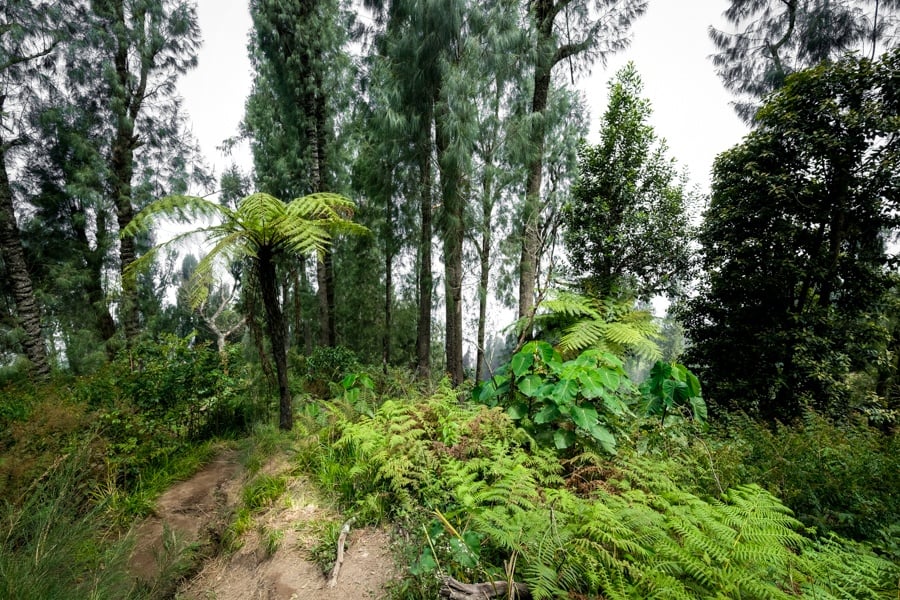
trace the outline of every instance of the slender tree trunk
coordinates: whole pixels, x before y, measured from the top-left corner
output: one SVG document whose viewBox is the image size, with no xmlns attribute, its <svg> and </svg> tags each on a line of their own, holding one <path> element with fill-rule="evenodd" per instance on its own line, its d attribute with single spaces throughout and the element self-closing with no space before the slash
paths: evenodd
<svg viewBox="0 0 900 600">
<path fill-rule="evenodd" d="M 464 379 L 462 348 L 462 248 L 464 231 L 463 216 L 463 203 L 460 185 L 460 177 L 455 159 L 447 156 L 448 141 L 443 125 L 443 115 L 439 114 L 436 123 L 436 147 L 438 163 L 441 167 L 441 189 L 443 212 L 442 216 L 444 251 L 443 255 L 445 271 L 445 337 L 446 369 L 453 385 L 458 386 Z"/>
<path fill-rule="evenodd" d="M 113 204 L 115 206 L 119 231 L 123 231 L 133 219 L 134 209 L 132 202 L 132 182 L 134 167 L 134 151 L 139 145 L 135 130 L 135 123 L 141 110 L 150 69 L 153 65 L 152 61 L 141 61 L 141 71 L 133 78 L 128 65 L 129 51 L 133 50 L 127 36 L 124 1 L 118 0 L 113 5 L 115 21 L 112 25 L 117 37 L 114 61 L 116 82 L 113 86 L 113 103 L 116 119 L 110 166 L 111 177 L 110 188 Z M 132 276 L 126 277 L 125 272 L 136 259 L 136 246 L 134 236 L 120 239 L 120 273 L 122 280 L 121 317 L 128 347 L 140 331 L 136 279 Z M 137 53 L 144 55 L 146 48 L 136 48 Z"/>
<path fill-rule="evenodd" d="M 392 280 L 393 274 L 392 266 L 393 256 L 393 228 L 392 199 L 389 193 L 387 200 L 386 214 L 385 259 L 385 287 L 384 310 L 384 328 L 382 338 L 382 358 L 383 370 L 386 375 L 391 360 L 392 309 L 393 284 Z"/>
<path fill-rule="evenodd" d="M 6 168 L 5 159 L 6 150 L 0 138 L 0 254 L 8 270 L 16 307 L 17 319 L 25 333 L 23 344 L 25 355 L 31 363 L 33 371 L 39 379 L 46 379 L 51 372 L 41 328 L 40 312 L 34 294 L 31 278 L 28 272 L 14 209 L 12 192 Z M 4 106 L 0 95 L 0 112 Z"/>
<path fill-rule="evenodd" d="M 490 171 L 492 165 L 490 161 L 486 161 L 485 168 L 485 174 L 482 181 L 482 217 L 481 246 L 479 254 L 480 265 L 479 286 L 478 290 L 479 298 L 479 308 L 477 334 L 476 378 L 485 377 L 489 370 L 485 358 L 485 337 L 488 291 L 490 276 L 491 224 L 494 203 L 493 194 L 492 175 Z"/>
<path fill-rule="evenodd" d="M 420 209 L 421 225 L 419 245 L 418 308 L 416 348 L 416 370 L 419 377 L 424 379 L 430 377 L 431 371 L 431 318 L 433 283 L 431 254 L 432 234 L 432 210 L 431 135 L 429 130 L 420 155 Z M 430 113 L 426 122 L 431 123 Z"/>
<path fill-rule="evenodd" d="M 310 123 L 308 130 L 313 164 L 312 183 L 314 192 L 326 192 L 327 156 L 326 102 L 322 88 L 321 76 L 316 74 L 316 90 L 309 94 L 307 106 L 307 117 Z M 326 247 L 317 266 L 317 275 L 320 323 L 320 343 L 325 346 L 334 346 L 336 342 L 333 252 L 330 247 Z"/>
<path fill-rule="evenodd" d="M 293 327 L 294 345 L 298 348 L 303 348 L 305 343 L 303 328 L 303 316 L 301 279 L 300 274 L 301 270 L 305 270 L 305 258 L 299 258 L 299 266 L 293 271 L 293 280 L 292 284 L 293 290 Z"/>
<path fill-rule="evenodd" d="M 261 252 L 257 259 L 257 266 L 262 298 L 265 311 L 267 332 L 269 337 L 275 366 L 279 392 L 279 428 L 287 432 L 293 428 L 293 419 L 292 398 L 288 383 L 288 371 L 287 362 L 285 325 L 278 295 L 276 271 L 271 255 L 266 252 Z"/>
<path fill-rule="evenodd" d="M 533 313 L 542 241 L 540 235 L 542 205 L 541 196 L 544 142 L 544 129 L 541 118 L 537 118 L 533 127 L 530 148 L 531 155 L 527 164 L 527 183 L 521 236 L 522 240 L 520 263 L 519 297 L 518 318 L 529 317 Z M 543 69 L 539 66 L 535 72 L 532 111 L 533 115 L 543 114 L 546 108 L 551 80 L 549 67 Z"/>
</svg>

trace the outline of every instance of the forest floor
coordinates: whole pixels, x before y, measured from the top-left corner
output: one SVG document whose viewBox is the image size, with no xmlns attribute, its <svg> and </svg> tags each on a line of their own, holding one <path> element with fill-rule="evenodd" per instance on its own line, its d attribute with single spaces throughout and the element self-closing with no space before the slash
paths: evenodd
<svg viewBox="0 0 900 600">
<path fill-rule="evenodd" d="M 321 567 L 311 560 L 313 550 L 320 542 L 323 525 L 341 520 L 341 516 L 323 502 L 318 491 L 302 476 L 288 476 L 287 491 L 269 507 L 252 513 L 253 525 L 229 551 L 222 541 L 240 503 L 242 490 L 248 478 L 235 450 L 222 453 L 189 479 L 174 485 L 157 499 L 154 513 L 136 527 L 136 541 L 130 562 L 132 575 L 164 591 L 165 596 L 186 600 L 334 600 L 348 598 L 383 598 L 385 585 L 395 578 L 397 571 L 392 554 L 389 534 L 383 529 L 369 528 L 353 529 L 348 536 L 344 559 L 336 586 L 329 588 Z M 265 473 L 281 475 L 291 472 L 285 459 L 274 458 L 261 469 Z M 171 567 L 180 558 L 191 563 L 188 578 Z M 176 589 L 171 587 L 173 577 L 181 580 Z"/>
</svg>

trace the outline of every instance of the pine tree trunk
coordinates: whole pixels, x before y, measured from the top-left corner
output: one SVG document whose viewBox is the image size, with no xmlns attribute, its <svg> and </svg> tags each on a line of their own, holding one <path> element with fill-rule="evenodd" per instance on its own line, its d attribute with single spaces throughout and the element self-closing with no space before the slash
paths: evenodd
<svg viewBox="0 0 900 600">
<path fill-rule="evenodd" d="M 0 138 L 0 253 L 9 273 L 15 302 L 18 322 L 26 333 L 23 342 L 26 357 L 31 363 L 33 371 L 39 379 L 46 379 L 51 372 L 41 328 L 40 312 L 34 294 L 31 278 L 28 272 L 14 209 L 12 191 L 6 169 L 5 158 L 6 150 Z M 2 110 L 3 99 L 0 95 L 0 110 Z"/>
<path fill-rule="evenodd" d="M 527 164 L 527 182 L 523 220 L 522 243 L 520 263 L 519 299 L 518 318 L 529 317 L 533 312 L 540 257 L 541 240 L 540 233 L 540 219 L 542 210 L 541 193 L 543 164 L 544 130 L 540 119 L 536 119 L 536 124 L 533 129 L 530 151 L 532 153 Z M 532 105 L 532 114 L 537 115 L 545 112 L 551 79 L 549 68 L 545 69 L 536 69 Z"/>
<path fill-rule="evenodd" d="M 285 325 L 278 295 L 276 272 L 272 257 L 269 252 L 260 252 L 257 261 L 258 275 L 266 319 L 266 325 L 275 366 L 279 392 L 279 428 L 285 431 L 290 431 L 293 427 L 293 419 L 292 398 L 288 382 L 288 375 Z"/>
<path fill-rule="evenodd" d="M 447 156 L 448 140 L 442 125 L 443 114 L 439 114 L 436 124 L 436 147 L 438 162 L 441 167 L 441 188 L 443 212 L 442 224 L 444 248 L 445 286 L 445 338 L 446 370 L 454 387 L 460 385 L 464 378 L 462 347 L 462 281 L 463 277 L 462 260 L 462 250 L 464 230 L 463 221 L 463 202 L 460 186 L 460 179 L 455 159 Z"/>
<path fill-rule="evenodd" d="M 421 225 L 419 245 L 418 300 L 417 334 L 416 343 L 416 369 L 418 377 L 424 379 L 430 377 L 431 371 L 430 353 L 431 349 L 431 317 L 433 284 L 431 250 L 432 239 L 431 156 L 431 135 L 429 131 L 420 156 L 420 209 Z M 430 122 L 430 116 L 426 122 Z"/>
<path fill-rule="evenodd" d="M 391 238 L 393 232 L 392 211 L 392 203 L 389 195 L 387 202 L 386 215 L 388 238 L 385 242 L 385 286 L 384 309 L 384 329 L 382 335 L 382 358 L 383 372 L 386 374 L 391 361 L 392 308 L 392 304 L 393 284 L 392 279 L 393 275 L 392 264 L 393 259 Z"/>
<path fill-rule="evenodd" d="M 492 177 L 488 170 L 493 166 L 488 162 L 485 166 L 485 173 L 482 185 L 482 232 L 481 246 L 479 255 L 480 265 L 479 286 L 478 290 L 479 298 L 479 308 L 477 333 L 476 380 L 486 376 L 489 370 L 485 358 L 485 337 L 488 289 L 490 278 L 491 221 L 493 209 L 493 195 Z"/>
<path fill-rule="evenodd" d="M 126 22 L 124 1 L 118 0 L 113 5 L 115 21 L 112 25 L 117 37 L 114 62 L 116 80 L 112 88 L 114 110 L 116 119 L 110 166 L 110 188 L 112 202 L 116 209 L 117 221 L 120 233 L 130 224 L 134 215 L 132 200 L 132 180 L 134 168 L 134 150 L 139 145 L 135 130 L 135 123 L 140 113 L 145 93 L 148 76 L 153 64 L 142 61 L 140 71 L 134 78 L 129 70 L 128 57 L 131 45 L 127 37 L 128 26 Z M 138 295 L 135 277 L 126 277 L 125 272 L 136 259 L 136 246 L 134 236 L 120 238 L 120 273 L 122 281 L 121 318 L 128 347 L 139 333 Z M 137 52 L 142 53 L 146 49 L 138 48 Z"/>
</svg>

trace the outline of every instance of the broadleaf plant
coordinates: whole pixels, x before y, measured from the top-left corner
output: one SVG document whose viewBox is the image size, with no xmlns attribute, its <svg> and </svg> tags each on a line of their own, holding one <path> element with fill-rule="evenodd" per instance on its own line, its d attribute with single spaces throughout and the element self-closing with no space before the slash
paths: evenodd
<svg viewBox="0 0 900 600">
<path fill-rule="evenodd" d="M 573 359 L 564 361 L 561 354 L 548 343 L 541 341 L 533 341 L 524 345 L 493 378 L 478 385 L 473 392 L 473 399 L 489 406 L 505 406 L 508 415 L 542 442 L 553 445 L 559 450 L 570 448 L 578 442 L 599 447 L 610 454 L 616 454 L 616 422 L 619 418 L 633 416 L 630 407 L 636 391 L 624 370 L 622 360 L 613 354 L 595 349 L 586 350 Z"/>
<path fill-rule="evenodd" d="M 659 416 L 663 425 L 668 415 L 674 415 L 689 416 L 701 424 L 705 424 L 707 419 L 707 406 L 702 396 L 700 383 L 697 377 L 683 365 L 676 363 L 668 363 L 659 360 L 651 370 L 649 377 L 640 387 L 640 391 L 645 403 L 647 414 L 651 416 Z"/>
</svg>

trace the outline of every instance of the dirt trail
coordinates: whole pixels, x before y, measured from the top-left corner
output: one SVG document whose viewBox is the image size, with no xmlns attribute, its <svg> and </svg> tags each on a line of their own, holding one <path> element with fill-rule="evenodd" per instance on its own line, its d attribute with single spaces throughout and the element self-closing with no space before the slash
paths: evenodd
<svg viewBox="0 0 900 600">
<path fill-rule="evenodd" d="M 166 561 L 176 557 L 171 556 L 188 545 L 206 545 L 218 538 L 225 525 L 231 509 L 236 503 L 239 496 L 241 467 L 238 460 L 236 451 L 225 451 L 189 479 L 178 483 L 163 493 L 157 501 L 153 515 L 144 520 L 135 531 L 136 544 L 130 560 L 130 571 L 138 578 L 148 582 L 157 578 L 166 567 Z"/>
<path fill-rule="evenodd" d="M 397 571 L 391 554 L 389 536 L 383 529 L 352 529 L 345 552 L 345 558 L 336 587 L 329 589 L 320 567 L 308 559 L 324 523 L 339 521 L 341 516 L 324 506 L 314 488 L 303 478 L 292 477 L 286 494 L 267 510 L 254 515 L 254 528 L 241 538 L 242 546 L 237 551 L 214 556 L 195 569 L 195 575 L 181 583 L 174 597 L 183 600 L 332 600 L 385 597 L 384 586 L 394 578 Z M 240 500 L 240 494 L 246 476 L 233 450 L 223 453 L 191 478 L 172 487 L 157 502 L 155 514 L 143 522 L 136 530 L 136 545 L 131 560 L 132 573 L 145 581 L 168 577 L 165 567 L 166 549 L 163 533 L 173 534 L 179 548 L 211 546 L 211 542 L 219 539 Z M 275 551 L 267 550 L 267 534 L 278 531 L 280 540 Z M 273 472 L 286 472 L 286 464 L 275 461 L 263 470 Z"/>
</svg>

